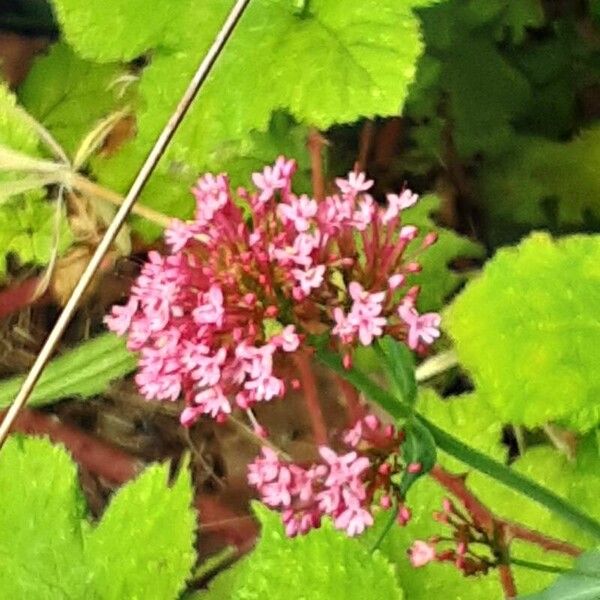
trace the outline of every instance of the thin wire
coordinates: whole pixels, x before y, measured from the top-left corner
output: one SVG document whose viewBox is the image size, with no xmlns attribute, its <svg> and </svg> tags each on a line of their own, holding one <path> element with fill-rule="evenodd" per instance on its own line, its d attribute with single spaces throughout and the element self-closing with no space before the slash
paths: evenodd
<svg viewBox="0 0 600 600">
<path fill-rule="evenodd" d="M 247 6 L 251 0 L 238 0 L 232 9 L 208 52 L 202 61 L 172 115 L 151 150 L 134 181 L 121 206 L 106 231 L 49 335 L 0 426 L 0 449 L 4 443 L 12 425 L 34 388 L 64 331 L 74 313 L 81 298 L 117 235 L 127 216 L 157 164 L 225 45 Z"/>
</svg>

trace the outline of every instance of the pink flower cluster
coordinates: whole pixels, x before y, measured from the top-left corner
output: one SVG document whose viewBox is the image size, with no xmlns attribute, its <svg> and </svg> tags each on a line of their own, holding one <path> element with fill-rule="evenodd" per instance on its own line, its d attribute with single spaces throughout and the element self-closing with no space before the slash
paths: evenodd
<svg viewBox="0 0 600 600">
<path fill-rule="evenodd" d="M 441 511 L 434 513 L 434 520 L 449 526 L 454 530 L 451 538 L 434 536 L 427 540 L 415 540 L 408 552 L 410 562 L 413 566 L 419 568 L 433 561 L 451 563 L 466 576 L 487 573 L 494 564 L 493 559 L 475 551 L 474 546 L 491 548 L 493 544 L 486 531 L 479 526 L 469 517 L 461 512 L 448 497 L 443 499 Z M 448 541 L 452 547 L 447 547 Z M 441 547 L 443 543 L 446 547 Z"/>
<path fill-rule="evenodd" d="M 287 535 L 292 536 L 305 533 L 319 525 L 322 517 L 326 515 L 333 517 L 336 528 L 344 530 L 351 536 L 359 534 L 373 523 L 373 517 L 364 505 L 367 493 L 363 478 L 370 465 L 369 460 L 365 457 L 359 457 L 355 451 L 340 456 L 330 448 L 323 446 L 318 449 L 324 462 L 306 469 L 298 465 L 281 462 L 276 453 L 267 447 L 262 448 L 262 457 L 256 459 L 249 467 L 248 482 L 259 490 L 262 501 L 269 507 L 281 509 Z"/>
<path fill-rule="evenodd" d="M 127 336 L 129 348 L 141 354 L 136 382 L 147 399 L 172 400 L 183 397 L 187 403 L 180 420 L 188 426 L 205 414 L 222 421 L 237 407 L 248 411 L 256 404 L 284 396 L 287 382 L 277 373 L 278 358 L 295 351 L 309 333 L 330 331 L 349 357 L 354 344 L 370 345 L 378 336 L 389 334 L 421 352 L 439 336 L 439 315 L 431 313 L 420 316 L 415 307 L 419 287 L 407 288 L 406 277 L 420 268 L 416 260 L 404 257 L 409 245 L 419 234 L 414 226 L 402 224 L 402 212 L 418 200 L 409 190 L 389 195 L 387 207 L 379 207 L 368 192 L 373 183 L 362 173 L 350 173 L 347 179 L 336 179 L 338 191 L 321 201 L 292 193 L 292 178 L 296 168 L 295 162 L 282 157 L 253 177 L 255 190 L 240 189 L 235 196 L 225 175 L 204 175 L 193 190 L 196 200 L 195 220 L 187 222 L 174 221 L 165 234 L 171 254 L 150 253 L 125 306 L 115 306 L 105 322 L 112 331 Z M 431 234 L 425 238 L 415 255 L 436 240 Z"/>
<path fill-rule="evenodd" d="M 249 465 L 248 482 L 258 490 L 261 499 L 265 504 L 280 511 L 287 535 L 292 536 L 304 534 L 320 525 L 322 518 L 330 516 L 336 528 L 344 531 L 350 536 L 358 535 L 374 523 L 373 510 L 376 506 L 381 509 L 389 509 L 398 504 L 398 523 L 405 526 L 411 515 L 392 483 L 392 476 L 411 466 L 403 464 L 400 457 L 399 445 L 403 439 L 403 434 L 390 425 L 384 426 L 371 414 L 356 423 L 344 438 L 347 444 L 357 449 L 341 454 L 326 446 L 319 447 L 320 462 L 306 467 L 282 460 L 271 448 L 263 447 L 261 456 Z"/>
</svg>

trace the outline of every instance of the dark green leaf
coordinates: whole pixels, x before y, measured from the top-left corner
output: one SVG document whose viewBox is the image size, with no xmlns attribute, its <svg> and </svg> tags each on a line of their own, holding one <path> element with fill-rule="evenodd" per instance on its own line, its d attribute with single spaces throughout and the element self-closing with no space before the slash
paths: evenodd
<svg viewBox="0 0 600 600">
<path fill-rule="evenodd" d="M 401 401 L 409 405 L 414 406 L 417 398 L 417 385 L 415 377 L 415 367 L 413 355 L 406 345 L 397 341 L 387 336 L 377 341 L 384 368 L 393 387 L 395 392 L 399 397 Z"/>
<path fill-rule="evenodd" d="M 418 419 L 414 417 L 408 420 L 404 428 L 405 439 L 402 445 L 402 456 L 408 468 L 403 472 L 399 487 L 404 498 L 411 486 L 421 477 L 426 474 L 432 469 L 436 462 L 436 443 L 427 427 Z M 417 472 L 410 472 L 410 465 L 420 465 L 421 469 Z"/>
<path fill-rule="evenodd" d="M 123 376 L 135 369 L 137 362 L 136 356 L 127 350 L 122 339 L 111 333 L 106 333 L 83 343 L 51 361 L 43 373 L 29 400 L 31 406 L 41 406 L 68 397 L 86 398 L 104 391 L 110 382 Z M 0 407 L 9 405 L 18 391 L 24 379 L 21 375 L 0 382 Z"/>
</svg>

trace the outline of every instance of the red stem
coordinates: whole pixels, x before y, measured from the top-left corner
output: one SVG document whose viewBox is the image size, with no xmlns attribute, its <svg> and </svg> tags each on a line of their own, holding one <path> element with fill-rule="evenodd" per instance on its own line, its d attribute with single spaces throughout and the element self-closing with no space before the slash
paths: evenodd
<svg viewBox="0 0 600 600">
<path fill-rule="evenodd" d="M 25 308 L 34 302 L 41 303 L 46 303 L 50 300 L 50 296 L 47 292 L 39 298 L 36 293 L 40 284 L 40 278 L 33 277 L 17 283 L 15 283 L 0 292 L 0 319 Z"/>
<path fill-rule="evenodd" d="M 311 176 L 314 198 L 320 201 L 324 199 L 326 195 L 325 181 L 323 171 L 322 150 L 326 143 L 325 139 L 317 129 L 311 127 L 309 134 L 307 144 L 310 156 L 311 168 Z"/>
<path fill-rule="evenodd" d="M 318 396 L 318 390 L 311 364 L 310 355 L 306 350 L 299 350 L 293 354 L 293 359 L 300 376 L 301 381 L 304 392 L 304 397 L 312 427 L 315 443 L 320 446 L 328 444 L 327 430 Z"/>
<path fill-rule="evenodd" d="M 501 584 L 504 592 L 504 598 L 509 599 L 516 598 L 517 592 L 515 583 L 511 569 L 509 564 L 503 564 L 498 565 L 498 570 Z"/>
<path fill-rule="evenodd" d="M 517 523 L 498 518 L 467 488 L 464 476 L 451 474 L 439 465 L 435 465 L 429 473 L 434 479 L 460 501 L 471 516 L 476 525 L 487 532 L 492 540 L 496 531 L 504 531 L 504 538 L 509 544 L 512 539 L 520 539 L 536 545 L 547 551 L 553 551 L 573 557 L 579 556 L 584 550 L 570 543 L 548 536 Z"/>
<path fill-rule="evenodd" d="M 404 124 L 403 119 L 399 117 L 395 117 L 386 121 L 380 129 L 377 136 L 377 140 L 375 145 L 374 158 L 374 162 L 379 169 L 389 169 L 394 158 L 398 154 L 404 131 Z"/>
<path fill-rule="evenodd" d="M 343 378 L 336 376 L 337 382 L 343 394 L 346 401 L 346 407 L 350 426 L 354 425 L 354 423 L 364 417 L 366 413 L 365 409 L 361 404 L 359 394 L 355 387 Z"/>
<path fill-rule="evenodd" d="M 548 537 L 536 531 L 516 523 L 509 523 L 508 533 L 515 539 L 524 540 L 542 547 L 546 551 L 552 551 L 575 557 L 582 555 L 582 549 L 568 542 Z"/>
<path fill-rule="evenodd" d="M 372 120 L 366 120 L 361 129 L 359 140 L 359 149 L 357 161 L 355 166 L 358 171 L 366 171 L 367 164 L 371 151 L 376 132 L 376 126 Z"/>
<path fill-rule="evenodd" d="M 60 422 L 57 417 L 29 409 L 24 409 L 17 418 L 11 430 L 23 433 L 37 435 L 47 435 L 54 443 L 62 443 L 70 452 L 77 463 L 87 470 L 114 484 L 122 484 L 137 475 L 143 467 L 143 463 L 130 455 L 72 426 Z"/>
</svg>

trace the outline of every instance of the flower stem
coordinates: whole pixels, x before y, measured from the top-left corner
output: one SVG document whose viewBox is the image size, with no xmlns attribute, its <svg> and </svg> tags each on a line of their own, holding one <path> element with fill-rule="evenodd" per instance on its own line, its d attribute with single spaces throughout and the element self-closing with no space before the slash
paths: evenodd
<svg viewBox="0 0 600 600">
<path fill-rule="evenodd" d="M 324 419 L 318 397 L 318 389 L 312 368 L 309 354 L 304 350 L 299 350 L 293 354 L 293 359 L 300 376 L 304 393 L 304 398 L 307 407 L 315 442 L 318 446 L 327 445 L 328 441 L 327 431 Z"/>
<path fill-rule="evenodd" d="M 458 365 L 458 359 L 454 350 L 449 350 L 440 353 L 426 360 L 416 368 L 415 377 L 418 382 L 422 382 L 428 380 L 437 375 Z"/>
<path fill-rule="evenodd" d="M 515 584 L 513 575 L 509 564 L 503 563 L 498 566 L 498 570 L 501 584 L 504 592 L 504 598 L 509 599 L 516 598 L 517 594 L 516 586 Z"/>
<path fill-rule="evenodd" d="M 503 537 L 509 542 L 513 539 L 519 539 L 539 546 L 545 550 L 561 553 L 571 557 L 577 557 L 584 551 L 580 548 L 567 542 L 543 534 L 520 524 L 496 517 L 489 508 L 482 503 L 467 487 L 464 476 L 452 474 L 439 465 L 435 465 L 429 473 L 432 478 L 461 502 L 475 523 L 492 537 L 495 531 L 503 531 Z"/>
<path fill-rule="evenodd" d="M 324 200 L 326 195 L 323 169 L 322 150 L 326 143 L 325 139 L 319 131 L 315 128 L 311 128 L 308 136 L 307 145 L 310 154 L 311 170 L 311 177 L 314 197 L 319 201 Z"/>
<path fill-rule="evenodd" d="M 511 557 L 510 562 L 514 565 L 524 568 L 536 571 L 556 574 L 560 575 L 564 574 L 571 575 L 578 575 L 584 577 L 596 579 L 600 579 L 600 574 L 596 572 L 587 571 L 576 568 L 564 567 L 556 565 L 552 565 Z"/>
<path fill-rule="evenodd" d="M 81 175 L 75 173 L 70 176 L 70 180 L 73 186 L 85 195 L 100 198 L 116 206 L 121 206 L 124 200 L 121 195 L 109 189 L 99 185 L 93 182 Z M 168 227 L 173 218 L 140 204 L 134 204 L 131 210 L 132 213 L 156 224 L 163 228 Z"/>
<path fill-rule="evenodd" d="M 380 546 L 394 524 L 398 515 L 399 509 L 396 505 L 392 511 L 391 511 L 385 524 L 380 534 L 370 550 L 371 553 L 375 552 Z"/>
<path fill-rule="evenodd" d="M 340 377 L 337 377 L 337 382 L 344 396 L 346 403 L 346 410 L 350 426 L 354 425 L 355 422 L 365 416 L 366 412 L 360 402 L 359 394 L 354 386 L 344 379 Z"/>
</svg>

